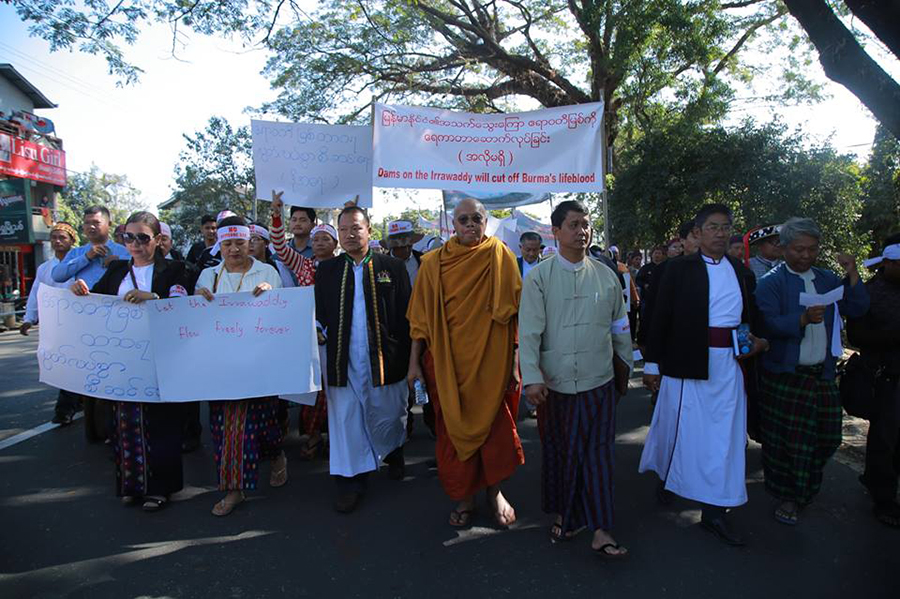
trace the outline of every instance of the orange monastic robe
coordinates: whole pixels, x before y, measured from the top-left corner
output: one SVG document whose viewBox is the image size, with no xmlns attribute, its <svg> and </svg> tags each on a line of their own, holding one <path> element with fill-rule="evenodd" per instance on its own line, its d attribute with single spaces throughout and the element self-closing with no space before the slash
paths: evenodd
<svg viewBox="0 0 900 599">
<path fill-rule="evenodd" d="M 509 477 L 524 458 L 514 419 L 517 410 L 520 388 L 514 378 L 514 348 L 521 281 L 515 257 L 498 239 L 489 237 L 474 247 L 465 247 L 454 236 L 447 244 L 423 257 L 408 310 L 411 338 L 425 341 L 428 352 L 423 363 L 428 391 L 435 408 L 439 476 L 446 492 L 452 499 L 462 499 L 489 485 L 494 485 Z"/>
</svg>

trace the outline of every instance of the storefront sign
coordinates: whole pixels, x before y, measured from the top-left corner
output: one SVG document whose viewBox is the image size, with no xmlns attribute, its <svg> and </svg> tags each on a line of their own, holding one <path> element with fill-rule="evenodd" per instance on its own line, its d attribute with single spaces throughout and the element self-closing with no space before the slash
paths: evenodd
<svg viewBox="0 0 900 599">
<path fill-rule="evenodd" d="M 14 177 L 30 179 L 62 187 L 66 185 L 65 152 L 37 144 L 6 133 L 0 133 L 0 173 Z"/>
</svg>

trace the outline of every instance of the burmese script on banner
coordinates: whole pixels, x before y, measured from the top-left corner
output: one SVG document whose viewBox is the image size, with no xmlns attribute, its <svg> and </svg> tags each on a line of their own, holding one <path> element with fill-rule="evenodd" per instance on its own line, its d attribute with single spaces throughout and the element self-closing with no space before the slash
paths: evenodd
<svg viewBox="0 0 900 599">
<path fill-rule="evenodd" d="M 282 395 L 300 403 L 309 403 L 309 395 L 321 389 L 321 371 L 314 324 L 314 295 L 312 287 L 270 290 L 255 298 L 249 293 L 217 295 L 212 303 L 199 296 L 156 300 L 132 305 L 112 296 L 96 295 L 76 296 L 70 290 L 41 285 L 38 292 L 40 329 L 37 355 L 40 369 L 40 381 L 54 387 L 102 399 L 150 402 L 178 402 L 204 400 L 229 400 Z"/>
<path fill-rule="evenodd" d="M 152 402 L 161 401 L 158 385 L 148 314 L 150 303 L 130 304 L 112 296 L 95 295 L 77 296 L 67 289 L 41 285 L 38 290 L 39 318 L 40 325 L 37 355 L 40 372 L 40 381 L 57 388 L 102 399 Z"/>
<path fill-rule="evenodd" d="M 598 192 L 603 190 L 602 163 L 602 103 L 583 104 L 515 114 L 480 114 L 375 103 L 374 110 L 373 154 L 373 184 L 380 187 L 427 188 L 500 193 L 519 192 Z"/>
<path fill-rule="evenodd" d="M 283 200 L 286 204 L 319 208 L 340 208 L 348 201 L 357 200 L 359 206 L 372 207 L 372 128 L 367 126 L 331 125 L 274 122 L 258 120 L 251 120 L 253 162 L 256 181 L 257 197 L 269 200 L 271 190 L 283 191 Z"/>
</svg>

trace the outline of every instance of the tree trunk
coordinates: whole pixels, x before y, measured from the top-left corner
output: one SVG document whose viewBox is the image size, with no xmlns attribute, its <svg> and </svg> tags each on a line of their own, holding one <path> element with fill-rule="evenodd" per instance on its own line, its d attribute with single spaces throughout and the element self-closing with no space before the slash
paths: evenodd
<svg viewBox="0 0 900 599">
<path fill-rule="evenodd" d="M 855 17 L 859 18 L 890 50 L 900 60 L 900 0 L 845 0 L 845 3 Z"/>
<path fill-rule="evenodd" d="M 820 61 L 827 76 L 831 79 L 843 85 L 861 100 L 886 129 L 900 140 L 900 87 L 865 51 L 834 13 L 825 0 L 783 0 L 790 12 L 800 23 L 819 52 Z"/>
</svg>

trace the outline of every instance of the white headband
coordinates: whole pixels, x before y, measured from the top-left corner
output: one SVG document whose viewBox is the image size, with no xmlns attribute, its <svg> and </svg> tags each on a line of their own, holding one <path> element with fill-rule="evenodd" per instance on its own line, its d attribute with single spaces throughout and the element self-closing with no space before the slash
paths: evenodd
<svg viewBox="0 0 900 599">
<path fill-rule="evenodd" d="M 337 242 L 337 233 L 334 227 L 328 224 L 322 224 L 318 225 L 311 230 L 310 237 L 314 237 L 317 233 L 321 232 L 325 232 L 330 236 Z"/>
<path fill-rule="evenodd" d="M 220 245 L 224 240 L 233 239 L 240 239 L 249 240 L 251 234 L 250 227 L 239 225 L 220 227 L 217 231 L 217 240 Z"/>
<path fill-rule="evenodd" d="M 885 259 L 892 260 L 900 260 L 900 244 L 893 244 L 885 247 L 882 256 L 874 258 L 864 261 L 864 264 L 868 269 L 879 264 Z"/>
<path fill-rule="evenodd" d="M 270 240 L 270 234 L 268 230 L 263 227 L 253 224 L 252 223 L 249 227 L 251 235 L 256 235 L 266 240 Z"/>
</svg>

